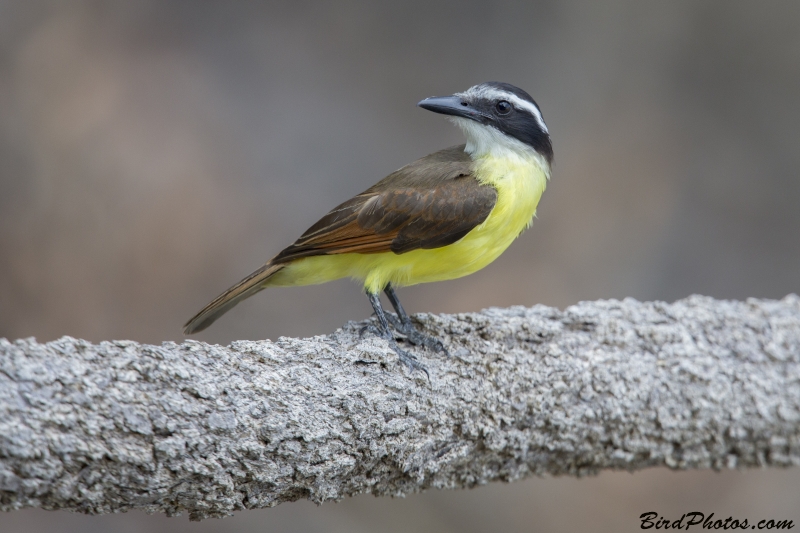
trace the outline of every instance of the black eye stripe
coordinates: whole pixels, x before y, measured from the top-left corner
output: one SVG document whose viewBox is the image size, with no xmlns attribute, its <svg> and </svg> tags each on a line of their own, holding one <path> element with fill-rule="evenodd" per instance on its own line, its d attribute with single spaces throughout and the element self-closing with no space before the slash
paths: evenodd
<svg viewBox="0 0 800 533">
<path fill-rule="evenodd" d="M 465 97 L 473 107 L 477 110 L 480 117 L 479 123 L 492 127 L 509 136 L 533 148 L 549 162 L 553 160 L 553 150 L 549 134 L 541 116 L 540 108 L 533 98 L 525 91 L 510 84 L 497 82 L 489 82 L 472 87 L 465 93 Z M 496 107 L 502 102 L 508 105 L 508 111 L 504 114 Z M 513 100 L 517 105 L 511 104 Z"/>
</svg>

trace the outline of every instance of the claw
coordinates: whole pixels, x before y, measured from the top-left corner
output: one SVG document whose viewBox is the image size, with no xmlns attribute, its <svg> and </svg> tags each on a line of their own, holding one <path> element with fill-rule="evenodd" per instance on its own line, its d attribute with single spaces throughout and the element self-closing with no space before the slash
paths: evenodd
<svg viewBox="0 0 800 533">
<path fill-rule="evenodd" d="M 372 324 L 367 324 L 359 330 L 359 338 L 363 338 L 364 334 L 368 332 L 378 337 L 382 337 L 380 330 Z"/>
<path fill-rule="evenodd" d="M 400 348 L 399 347 L 394 340 L 388 340 L 390 346 L 398 356 L 401 363 L 405 364 L 408 367 L 412 374 L 416 370 L 423 371 L 430 382 L 430 376 L 426 368 L 420 363 L 414 355 Z"/>
<path fill-rule="evenodd" d="M 404 339 L 416 346 L 422 346 L 437 353 L 443 352 L 448 358 L 450 354 L 442 342 L 438 339 L 434 337 L 426 335 L 418 331 L 411 322 L 404 322 L 395 315 L 387 313 L 386 317 L 388 321 L 396 331 L 400 333 Z"/>
<path fill-rule="evenodd" d="M 366 333 L 370 333 L 382 339 L 389 343 L 389 347 L 394 351 L 400 359 L 400 362 L 407 366 L 409 371 L 413 374 L 415 370 L 421 370 L 430 381 L 431 377 L 428 373 L 428 369 L 423 366 L 417 359 L 415 355 L 406 351 L 399 347 L 391 333 L 385 333 L 370 323 L 358 330 L 358 336 L 363 338 Z"/>
<path fill-rule="evenodd" d="M 391 335 L 387 338 L 380 330 L 373 325 L 369 324 L 361 328 L 358 336 L 363 337 L 365 333 L 369 332 L 377 337 L 385 339 L 394 352 L 397 354 L 401 363 L 408 367 L 412 374 L 414 371 L 419 370 L 425 373 L 426 377 L 430 380 L 429 374 L 426 368 L 417 360 L 416 356 L 407 351 L 400 348 L 395 340 Z"/>
<path fill-rule="evenodd" d="M 414 344 L 421 344 L 425 345 L 425 337 L 417 332 L 404 312 L 399 312 L 400 316 L 399 321 L 393 317 L 389 318 L 382 308 L 378 295 L 367 291 L 367 295 L 378 319 L 380 327 L 378 328 L 369 323 L 359 331 L 361 336 L 367 331 L 371 331 L 388 342 L 390 346 L 397 355 L 402 363 L 409 367 L 412 373 L 416 370 L 420 370 L 425 373 L 430 381 L 430 377 L 426 368 L 418 362 L 415 356 L 399 347 L 395 339 L 389 328 L 389 322 L 396 326 L 396 330 L 403 332 L 407 331 L 414 335 L 417 342 L 414 342 L 409 334 L 409 340 Z M 391 291 L 393 301 L 397 299 Z M 390 289 L 390 285 L 386 286 Z M 395 307 L 399 307 L 398 303 Z"/>
</svg>

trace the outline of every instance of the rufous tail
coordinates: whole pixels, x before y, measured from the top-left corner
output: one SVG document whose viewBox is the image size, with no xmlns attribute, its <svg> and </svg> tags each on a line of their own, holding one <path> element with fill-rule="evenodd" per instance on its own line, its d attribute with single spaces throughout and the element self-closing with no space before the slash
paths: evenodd
<svg viewBox="0 0 800 533">
<path fill-rule="evenodd" d="M 285 266 L 284 264 L 273 264 L 269 262 L 230 288 L 207 305 L 184 325 L 184 334 L 190 334 L 204 330 L 221 316 L 240 302 L 265 288 L 266 281 Z"/>
</svg>

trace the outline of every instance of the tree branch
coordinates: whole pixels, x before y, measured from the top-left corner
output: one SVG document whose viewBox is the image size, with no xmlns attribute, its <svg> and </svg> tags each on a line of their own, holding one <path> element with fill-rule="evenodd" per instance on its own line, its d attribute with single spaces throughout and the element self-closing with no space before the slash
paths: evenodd
<svg viewBox="0 0 800 533">
<path fill-rule="evenodd" d="M 780 300 L 721 301 L 695 296 L 672 304 L 609 301 L 585 302 L 561 311 L 548 307 L 493 309 L 473 314 L 416 316 L 423 329 L 444 339 L 452 355 L 448 357 L 415 350 L 431 374 L 408 373 L 384 340 L 359 335 L 361 324 L 351 323 L 331 335 L 310 338 L 236 342 L 227 347 L 190 341 L 152 346 L 124 340 L 95 344 L 66 337 L 43 345 L 30 338 L 11 342 L 0 338 L 0 510 L 36 507 L 102 514 L 135 508 L 172 515 L 188 510 L 191 519 L 226 515 L 237 509 L 266 507 L 305 497 L 317 503 L 356 494 L 401 495 L 426 489 L 468 487 L 496 480 L 511 481 L 535 474 L 582 475 L 610 469 L 782 466 L 800 465 L 800 298 L 792 295 Z"/>
</svg>

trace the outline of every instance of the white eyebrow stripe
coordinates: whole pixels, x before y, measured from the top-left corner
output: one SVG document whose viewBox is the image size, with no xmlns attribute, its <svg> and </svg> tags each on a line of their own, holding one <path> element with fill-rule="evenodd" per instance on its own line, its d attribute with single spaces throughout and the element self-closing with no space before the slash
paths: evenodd
<svg viewBox="0 0 800 533">
<path fill-rule="evenodd" d="M 515 107 L 523 109 L 532 114 L 545 133 L 550 133 L 544 121 L 541 113 L 537 106 L 532 103 L 522 99 L 512 93 L 491 87 L 474 87 L 461 94 L 470 97 L 475 97 L 489 99 L 503 99 L 509 101 Z"/>
</svg>

